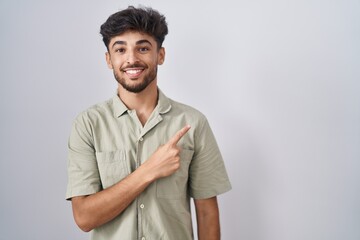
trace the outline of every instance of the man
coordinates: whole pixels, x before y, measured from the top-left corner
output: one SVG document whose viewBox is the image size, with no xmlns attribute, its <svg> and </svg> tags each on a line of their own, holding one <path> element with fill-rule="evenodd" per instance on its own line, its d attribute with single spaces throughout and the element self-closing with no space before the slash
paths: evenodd
<svg viewBox="0 0 360 240">
<path fill-rule="evenodd" d="M 221 155 L 211 130 L 205 117 L 195 109 L 167 98 L 157 87 L 157 66 L 164 62 L 165 52 L 162 43 L 168 31 L 165 17 L 151 8 L 139 8 L 129 7 L 110 16 L 101 27 L 101 33 L 107 50 L 106 59 L 108 67 L 113 70 L 114 76 L 118 83 L 118 94 L 104 103 L 93 106 L 78 116 L 74 122 L 69 140 L 68 185 L 66 199 L 71 199 L 75 221 L 83 231 L 92 231 L 92 239 L 101 240 L 125 239 L 180 240 L 193 239 L 190 205 L 190 197 L 194 198 L 198 228 L 198 235 L 200 240 L 220 239 L 219 213 L 216 196 L 231 189 Z"/>
</svg>

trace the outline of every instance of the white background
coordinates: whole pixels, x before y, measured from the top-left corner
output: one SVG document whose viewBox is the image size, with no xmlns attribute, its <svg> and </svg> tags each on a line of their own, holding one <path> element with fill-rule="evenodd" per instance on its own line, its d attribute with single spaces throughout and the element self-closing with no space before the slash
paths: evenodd
<svg viewBox="0 0 360 240">
<path fill-rule="evenodd" d="M 67 140 L 72 122 L 77 114 L 88 107 L 112 97 L 116 90 L 116 83 L 104 60 L 104 48 L 98 29 L 109 15 L 129 4 L 151 6 L 167 15 L 169 34 L 164 43 L 167 52 L 165 64 L 159 68 L 159 87 L 171 98 L 196 107 L 207 116 L 221 148 L 233 187 L 231 192 L 219 196 L 223 239 L 258 240 L 360 240 L 360 35 L 360 2 L 356 0 L 301 0 L 295 1 L 275 0 L 169 1 L 163 0 L 141 1 L 106 1 L 84 0 L 75 1 L 1 0 L 0 5 L 0 196 L 0 240 L 41 240 L 88 239 L 89 235 L 78 230 L 72 218 L 70 202 L 65 201 L 66 182 Z"/>
</svg>

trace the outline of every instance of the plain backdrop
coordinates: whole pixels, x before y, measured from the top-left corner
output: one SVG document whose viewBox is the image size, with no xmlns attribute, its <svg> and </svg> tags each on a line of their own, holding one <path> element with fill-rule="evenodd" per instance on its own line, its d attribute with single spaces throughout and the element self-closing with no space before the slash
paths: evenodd
<svg viewBox="0 0 360 240">
<path fill-rule="evenodd" d="M 223 239 L 258 240 L 360 240 L 360 17 L 360 2 L 356 0 L 267 0 L 177 1 L 155 0 L 150 1 L 80 0 L 76 1 L 0 0 L 0 214 L 0 240 L 89 240 L 89 234 L 81 232 L 73 221 L 70 202 L 65 201 L 66 183 L 67 142 L 72 122 L 76 115 L 93 104 L 106 100 L 114 95 L 117 87 L 111 71 L 107 69 L 104 56 L 105 50 L 98 29 L 109 15 L 132 4 L 151 6 L 166 15 L 170 32 L 164 43 L 166 50 L 166 63 L 159 68 L 159 87 L 171 98 L 197 108 L 207 116 L 218 141 L 234 189 L 219 197 Z"/>
</svg>

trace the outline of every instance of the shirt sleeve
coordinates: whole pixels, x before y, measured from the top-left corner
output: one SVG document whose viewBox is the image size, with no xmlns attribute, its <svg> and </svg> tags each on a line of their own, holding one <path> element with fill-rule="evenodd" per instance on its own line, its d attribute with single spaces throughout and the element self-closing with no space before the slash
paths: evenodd
<svg viewBox="0 0 360 240">
<path fill-rule="evenodd" d="M 74 121 L 68 143 L 68 182 L 66 195 L 66 199 L 69 200 L 73 197 L 93 194 L 101 190 L 101 182 L 96 160 L 91 125 L 84 116 L 80 116 Z"/>
<path fill-rule="evenodd" d="M 228 191 L 232 188 L 227 174 L 223 160 L 215 138 L 207 120 L 205 118 L 199 131 L 195 135 L 195 152 L 190 165 L 189 176 L 189 195 L 195 199 L 203 199 L 210 198 Z"/>
</svg>

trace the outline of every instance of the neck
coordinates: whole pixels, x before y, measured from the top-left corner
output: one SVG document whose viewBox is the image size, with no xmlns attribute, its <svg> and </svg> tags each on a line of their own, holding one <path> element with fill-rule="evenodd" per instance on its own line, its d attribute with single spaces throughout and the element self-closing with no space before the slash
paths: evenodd
<svg viewBox="0 0 360 240">
<path fill-rule="evenodd" d="M 135 93 L 129 92 L 125 89 L 119 84 L 118 89 L 118 94 L 123 103 L 131 110 L 135 110 L 139 119 L 143 126 L 144 126 L 157 104 L 158 96 L 157 81 L 153 80 L 144 90 L 139 93 Z"/>
</svg>

